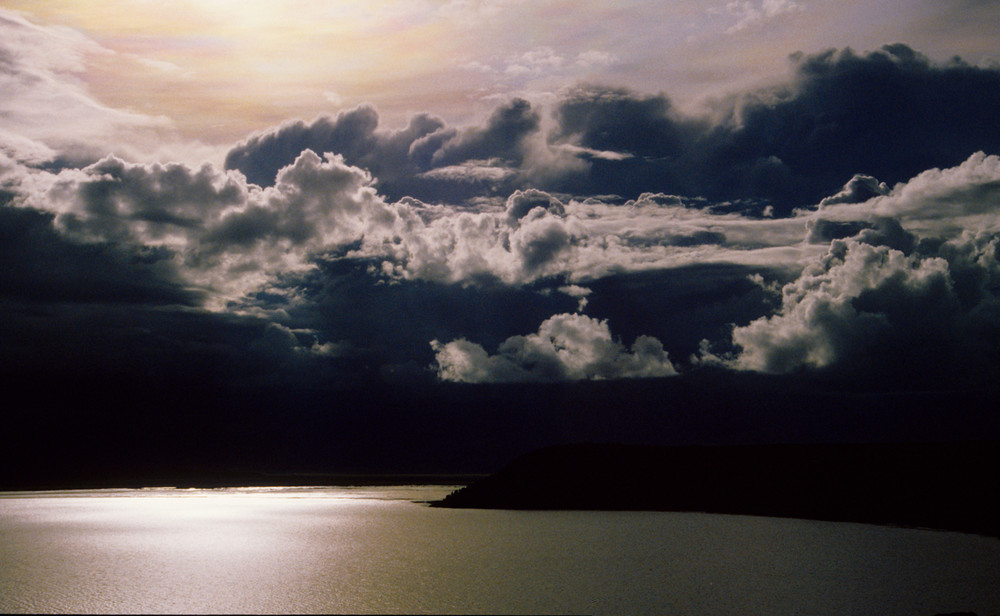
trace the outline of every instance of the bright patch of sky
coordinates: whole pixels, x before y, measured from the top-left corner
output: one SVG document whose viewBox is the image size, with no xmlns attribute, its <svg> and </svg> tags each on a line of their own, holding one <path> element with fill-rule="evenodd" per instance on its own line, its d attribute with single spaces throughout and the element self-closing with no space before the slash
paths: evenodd
<svg viewBox="0 0 1000 616">
<path fill-rule="evenodd" d="M 111 107 L 171 120 L 183 135 L 211 143 L 228 142 L 293 117 L 307 118 L 373 102 L 386 125 L 401 125 L 413 111 L 432 110 L 452 123 L 478 121 L 494 107 L 496 99 L 516 95 L 537 101 L 579 81 L 665 92 L 675 104 L 691 109 L 707 96 L 718 96 L 778 78 L 788 70 L 787 54 L 850 46 L 862 52 L 895 42 L 905 42 L 938 61 L 958 54 L 974 65 L 1000 61 L 995 41 L 1000 12 L 996 3 L 970 0 L 845 2 L 826 0 L 653 1 L 633 0 L 610 4 L 593 0 L 423 0 L 323 1 L 203 0 L 199 1 L 109 0 L 104 2 L 4 0 L 0 7 L 18 12 L 40 26 L 62 26 L 77 31 L 81 78 L 94 98 Z"/>
</svg>

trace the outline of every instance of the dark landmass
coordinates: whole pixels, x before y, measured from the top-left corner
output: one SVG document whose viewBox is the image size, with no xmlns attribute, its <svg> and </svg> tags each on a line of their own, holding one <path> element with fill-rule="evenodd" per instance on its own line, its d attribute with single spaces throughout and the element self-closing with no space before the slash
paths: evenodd
<svg viewBox="0 0 1000 616">
<path fill-rule="evenodd" d="M 780 376 L 703 369 L 669 378 L 525 384 L 460 384 L 431 381 L 400 382 L 365 378 L 349 385 L 311 388 L 252 382 L 239 386 L 216 383 L 211 372 L 172 380 L 160 375 L 145 379 L 16 372 L 16 365 L 0 370 L 0 388 L 5 394 L 0 427 L 8 442 L 0 450 L 0 490 L 165 486 L 196 487 L 397 482 L 390 477 L 424 475 L 429 483 L 464 484 L 441 476 L 489 475 L 517 456 L 551 446 L 571 443 L 604 442 L 662 446 L 744 446 L 780 443 L 894 443 L 1000 441 L 1000 385 L 972 388 L 921 381 L 919 391 L 910 384 L 827 378 L 808 374 Z"/>
<path fill-rule="evenodd" d="M 549 447 L 517 458 L 502 470 L 448 495 L 434 506 L 460 508 L 696 511 L 894 525 L 957 531 L 1000 537 L 1000 508 L 994 494 L 1000 463 L 1000 442 L 979 442 L 916 444 L 861 444 L 767 445 L 715 447 L 671 447 L 602 444 L 586 444 Z"/>
<path fill-rule="evenodd" d="M 206 489 L 256 487 L 347 487 L 370 486 L 437 485 L 449 486 L 469 484 L 483 478 L 483 474 L 354 474 L 332 473 L 262 473 L 229 471 L 182 471 L 169 473 L 147 474 L 130 474 L 125 472 L 88 478 L 82 478 L 69 482 L 61 479 L 44 482 L 34 481 L 22 484 L 13 483 L 4 487 L 1 491 L 48 491 L 100 489 L 130 489 L 153 488 Z"/>
</svg>

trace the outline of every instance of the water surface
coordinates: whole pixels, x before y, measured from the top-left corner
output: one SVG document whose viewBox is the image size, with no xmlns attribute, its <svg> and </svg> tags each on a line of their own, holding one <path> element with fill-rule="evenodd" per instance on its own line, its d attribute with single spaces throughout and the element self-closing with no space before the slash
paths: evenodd
<svg viewBox="0 0 1000 616">
<path fill-rule="evenodd" d="M 1000 612 L 1000 540 L 957 533 L 772 518 L 664 512 L 541 512 L 436 509 L 417 502 L 438 499 L 453 488 L 446 486 L 407 486 L 386 488 L 263 488 L 208 490 L 163 489 L 16 493 L 0 494 L 0 612 L 188 612 L 483 613 L 700 614 L 929 615 L 972 610 L 983 616 Z"/>
</svg>

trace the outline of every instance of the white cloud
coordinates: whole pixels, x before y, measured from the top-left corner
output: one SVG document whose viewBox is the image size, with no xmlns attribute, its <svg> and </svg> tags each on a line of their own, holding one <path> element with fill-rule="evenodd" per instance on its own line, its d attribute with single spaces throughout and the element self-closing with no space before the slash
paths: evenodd
<svg viewBox="0 0 1000 616">
<path fill-rule="evenodd" d="M 879 218 L 895 218 L 910 231 L 928 237 L 956 237 L 968 229 L 984 231 L 1000 230 L 1000 157 L 977 152 L 956 167 L 926 170 L 906 182 L 898 184 L 890 190 L 885 190 L 884 183 L 877 189 L 880 194 L 856 204 L 853 199 L 839 198 L 852 190 L 850 182 L 835 198 L 825 199 L 818 213 L 822 218 L 839 221 L 852 220 L 870 221 Z M 864 182 L 875 182 L 873 178 Z"/>
<path fill-rule="evenodd" d="M 736 368 L 768 372 L 788 372 L 802 367 L 817 368 L 826 367 L 852 353 L 857 346 L 892 324 L 884 312 L 859 309 L 857 302 L 863 294 L 899 293 L 899 301 L 915 301 L 918 297 L 932 295 L 950 287 L 947 261 L 939 258 L 920 259 L 883 246 L 873 246 L 850 240 L 837 240 L 832 243 L 829 252 L 805 271 L 799 278 L 782 289 L 782 306 L 777 314 L 758 319 L 745 326 L 734 328 L 732 340 L 741 350 L 733 362 Z"/>
<path fill-rule="evenodd" d="M 582 312 L 588 303 L 587 296 L 593 293 L 591 289 L 577 285 L 567 285 L 558 288 L 558 291 L 567 295 L 578 299 L 578 305 L 577 312 Z"/>
<path fill-rule="evenodd" d="M 758 26 L 771 20 L 778 16 L 802 10 L 803 6 L 799 3 L 792 0 L 763 0 L 758 4 L 748 0 L 738 0 L 727 3 L 726 10 L 737 18 L 737 22 L 727 29 L 727 33 L 735 33 L 749 28 Z"/>
<path fill-rule="evenodd" d="M 480 345 L 461 339 L 443 344 L 435 340 L 431 344 L 435 351 L 439 377 L 444 380 L 467 382 L 512 382 L 657 377 L 675 375 L 675 370 L 659 340 L 646 336 L 637 337 L 630 350 L 612 337 L 607 322 L 576 314 L 558 314 L 541 323 L 537 333 L 509 338 L 500 345 L 495 355 L 490 355 Z"/>
<path fill-rule="evenodd" d="M 209 291 L 214 308 L 267 284 L 275 276 L 312 267 L 311 259 L 315 254 L 361 238 L 369 225 L 380 226 L 389 208 L 377 198 L 369 173 L 343 163 L 342 157 L 327 154 L 324 159 L 307 150 L 291 165 L 281 170 L 275 186 L 263 189 L 247 184 L 241 173 L 221 171 L 209 164 L 196 168 L 180 164 L 140 164 L 109 157 L 82 169 L 67 169 L 55 174 L 19 166 L 6 171 L 3 184 L 16 192 L 15 205 L 55 212 L 57 229 L 83 242 L 112 242 L 170 248 L 190 283 Z"/>
<path fill-rule="evenodd" d="M 589 50 L 578 53 L 574 62 L 580 67 L 587 68 L 601 67 L 602 68 L 611 66 L 617 61 L 617 57 L 613 54 L 605 51 L 595 50 Z"/>
<path fill-rule="evenodd" d="M 436 168 L 419 175 L 424 178 L 472 183 L 481 181 L 498 182 L 516 174 L 517 170 L 504 166 L 500 161 L 492 160 L 471 160 L 455 165 L 450 165 Z"/>
<path fill-rule="evenodd" d="M 91 161 L 113 152 L 136 160 L 152 160 L 165 155 L 168 159 L 199 160 L 215 155 L 215 149 L 201 144 L 182 142 L 175 133 L 173 121 L 163 116 L 153 116 L 107 106 L 92 96 L 85 81 L 89 58 L 116 54 L 76 31 L 68 28 L 36 25 L 18 14 L 0 9 L 0 113 L 4 125 L 0 133 L 1 148 L 15 159 L 32 164 L 48 161 L 58 156 L 68 160 Z M 167 63 L 143 60 L 142 65 L 162 70 L 173 68 Z M 130 55 L 129 60 L 140 62 Z"/>
</svg>

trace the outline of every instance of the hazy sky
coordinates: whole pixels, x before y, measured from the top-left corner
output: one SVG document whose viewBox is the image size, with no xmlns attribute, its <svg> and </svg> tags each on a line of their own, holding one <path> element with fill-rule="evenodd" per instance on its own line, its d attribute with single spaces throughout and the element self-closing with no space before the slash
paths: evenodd
<svg viewBox="0 0 1000 616">
<path fill-rule="evenodd" d="M 378 0 L 367 2 L 297 0 L 284 2 L 210 0 L 169 2 L 138 0 L 24 2 L 4 0 L 3 7 L 19 12 L 39 28 L 35 36 L 52 36 L 52 53 L 74 54 L 80 63 L 69 68 L 97 101 L 114 108 L 167 119 L 185 138 L 221 143 L 290 118 L 308 118 L 365 103 L 375 104 L 386 123 L 397 126 L 414 112 L 431 110 L 449 121 L 462 123 L 483 117 L 500 97 L 518 95 L 541 101 L 579 80 L 666 94 L 679 105 L 692 106 L 705 97 L 723 95 L 788 75 L 791 52 L 815 53 L 831 47 L 869 51 L 888 43 L 905 42 L 936 61 L 959 55 L 972 64 L 998 63 L 996 32 L 1000 25 L 996 2 L 904 0 L 857 2 L 810 0 L 626 2 L 482 0 Z"/>
<path fill-rule="evenodd" d="M 202 391 L 264 386 L 304 390 L 410 384 L 669 380 L 707 369 L 723 374 L 826 375 L 846 381 L 904 388 L 992 383 L 1000 369 L 1000 2 L 970 0 L 847 2 L 788 0 L 718 2 L 460 1 L 291 2 L 206 1 L 5 2 L 0 8 L 0 359 L 14 381 L 31 384 L 60 374 L 85 382 L 198 383 Z"/>
</svg>

